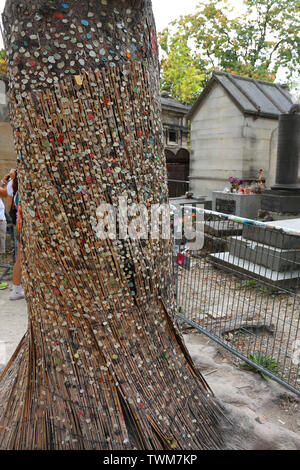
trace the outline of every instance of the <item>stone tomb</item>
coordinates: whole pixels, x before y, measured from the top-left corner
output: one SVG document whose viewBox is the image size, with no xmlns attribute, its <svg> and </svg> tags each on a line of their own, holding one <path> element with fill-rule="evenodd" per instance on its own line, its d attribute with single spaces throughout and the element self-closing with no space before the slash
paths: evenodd
<svg viewBox="0 0 300 470">
<path fill-rule="evenodd" d="M 216 253 L 210 254 L 211 261 L 216 261 L 217 266 L 221 265 L 236 270 L 244 274 L 249 278 L 253 277 L 275 286 L 290 286 L 299 283 L 300 277 L 300 218 L 265 223 L 265 228 L 263 225 L 259 226 L 254 225 L 250 226 L 245 225 L 243 229 L 242 235 L 235 235 L 229 238 L 228 251 L 220 253 Z M 276 230 L 271 228 L 276 226 Z M 288 229 L 292 232 L 287 233 Z M 299 232 L 298 236 L 295 232 Z"/>
<path fill-rule="evenodd" d="M 233 215 L 240 217 L 251 219 L 257 219 L 259 211 L 261 207 L 261 194 L 252 194 L 232 193 L 228 193 L 220 191 L 214 191 L 212 198 L 213 199 L 212 206 L 213 211 Z"/>
</svg>

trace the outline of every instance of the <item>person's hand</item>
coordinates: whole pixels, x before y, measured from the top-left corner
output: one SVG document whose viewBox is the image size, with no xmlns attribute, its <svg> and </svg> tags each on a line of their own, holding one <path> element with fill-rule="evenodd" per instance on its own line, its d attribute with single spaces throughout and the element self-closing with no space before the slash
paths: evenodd
<svg viewBox="0 0 300 470">
<path fill-rule="evenodd" d="M 5 188 L 7 184 L 10 179 L 10 175 L 8 174 L 6 174 L 0 182 L 2 188 Z"/>
</svg>

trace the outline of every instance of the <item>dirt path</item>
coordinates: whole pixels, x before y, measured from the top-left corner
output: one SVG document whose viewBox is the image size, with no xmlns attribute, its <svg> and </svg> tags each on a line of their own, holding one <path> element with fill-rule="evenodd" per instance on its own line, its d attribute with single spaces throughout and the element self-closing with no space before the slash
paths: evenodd
<svg viewBox="0 0 300 470">
<path fill-rule="evenodd" d="M 192 334 L 184 334 L 186 344 L 196 365 L 198 366 L 215 395 L 225 408 L 225 413 L 233 423 L 236 430 L 235 440 L 240 436 L 243 448 L 251 450 L 300 450 L 300 400 L 296 395 L 272 380 L 265 381 L 259 374 L 241 370 L 233 365 L 231 355 L 211 340 L 199 333 Z"/>
</svg>

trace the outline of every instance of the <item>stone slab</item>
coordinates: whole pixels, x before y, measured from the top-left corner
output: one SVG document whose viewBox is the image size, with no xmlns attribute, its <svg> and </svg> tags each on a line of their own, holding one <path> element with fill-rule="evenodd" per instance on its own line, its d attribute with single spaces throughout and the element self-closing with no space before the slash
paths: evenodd
<svg viewBox="0 0 300 470">
<path fill-rule="evenodd" d="M 209 255 L 210 259 L 213 261 L 215 261 L 218 266 L 223 265 L 229 269 L 230 271 L 235 270 L 244 274 L 251 277 L 255 274 L 255 278 L 269 283 L 273 285 L 282 286 L 289 286 L 300 282 L 300 270 L 283 273 L 278 272 L 244 259 L 232 255 L 228 252 L 221 253 L 213 253 Z"/>
<path fill-rule="evenodd" d="M 247 240 L 242 237 L 234 236 L 236 237 L 231 237 L 229 245 L 229 251 L 231 255 L 239 257 L 278 272 L 283 272 L 295 270 L 300 270 L 300 250 L 284 250 L 256 242 L 252 240 Z"/>
<path fill-rule="evenodd" d="M 205 200 L 205 196 L 200 196 L 196 198 L 187 198 L 183 196 L 184 197 L 170 198 L 169 200 L 170 204 L 177 205 L 190 205 L 197 206 L 198 203 L 201 207 L 204 206 Z"/>
<path fill-rule="evenodd" d="M 291 220 L 268 222 L 266 224 L 266 228 L 252 225 L 253 226 L 244 226 L 242 234 L 243 238 L 251 240 L 270 246 L 276 247 L 276 248 L 288 250 L 289 249 L 300 249 L 300 236 L 292 235 L 273 229 L 272 227 L 291 229 L 297 230 L 298 222 L 293 222 L 294 219 L 289 219 Z M 299 219 L 295 219 L 298 221 Z"/>
<path fill-rule="evenodd" d="M 242 234 L 243 229 L 243 225 L 229 220 L 220 220 L 216 221 L 205 221 L 205 233 L 208 233 L 217 237 L 221 237 L 225 236 L 226 237 L 234 235 L 238 235 Z"/>
<path fill-rule="evenodd" d="M 298 231 L 300 235 L 300 217 L 298 218 L 282 220 L 267 222 L 267 225 L 272 227 L 276 227 Z M 299 209 L 300 211 L 300 206 Z"/>
</svg>

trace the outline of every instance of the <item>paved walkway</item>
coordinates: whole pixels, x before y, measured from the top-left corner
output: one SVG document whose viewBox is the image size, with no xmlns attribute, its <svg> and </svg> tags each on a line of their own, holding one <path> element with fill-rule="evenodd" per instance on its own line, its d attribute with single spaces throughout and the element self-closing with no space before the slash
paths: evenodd
<svg viewBox="0 0 300 470">
<path fill-rule="evenodd" d="M 0 370 L 10 358 L 16 347 L 26 331 L 27 327 L 27 309 L 25 300 L 9 301 L 10 289 L 8 288 L 4 290 L 0 290 Z"/>
</svg>

